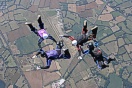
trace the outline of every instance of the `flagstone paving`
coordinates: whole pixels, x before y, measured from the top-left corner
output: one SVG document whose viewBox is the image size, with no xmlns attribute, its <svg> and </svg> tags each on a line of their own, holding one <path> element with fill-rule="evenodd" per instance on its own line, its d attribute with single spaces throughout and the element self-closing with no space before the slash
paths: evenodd
<svg viewBox="0 0 132 88">
<path fill-rule="evenodd" d="M 64 84 L 64 88 L 132 88 L 132 36 L 132 1 L 130 0 L 0 0 L 0 88 L 52 88 L 52 84 L 63 77 L 66 81 Z M 62 34 L 66 34 L 76 36 L 80 34 L 83 25 L 83 21 L 87 19 L 89 32 L 92 27 L 96 25 L 99 29 L 98 30 L 97 39 L 99 42 L 100 47 L 103 51 L 104 55 L 110 56 L 111 58 L 115 58 L 116 60 L 111 62 L 108 67 L 100 71 L 96 66 L 90 55 L 86 55 L 82 60 L 77 60 L 77 52 L 76 48 L 72 46 L 69 39 L 63 39 L 65 43 L 65 48 L 69 48 L 72 58 L 68 60 L 57 60 L 53 61 L 51 67 L 46 70 L 35 70 L 36 65 L 40 65 L 42 66 L 47 64 L 45 58 L 37 57 L 39 58 L 32 59 L 32 56 L 37 52 L 38 48 L 37 43 L 38 37 L 30 31 L 30 30 L 24 23 L 28 21 L 32 22 L 35 27 L 39 30 L 39 26 L 37 22 L 37 15 L 41 15 L 46 29 L 56 40 L 61 40 L 58 35 Z M 51 50 L 55 47 L 55 43 L 50 40 L 44 40 L 42 46 L 45 51 Z"/>
</svg>

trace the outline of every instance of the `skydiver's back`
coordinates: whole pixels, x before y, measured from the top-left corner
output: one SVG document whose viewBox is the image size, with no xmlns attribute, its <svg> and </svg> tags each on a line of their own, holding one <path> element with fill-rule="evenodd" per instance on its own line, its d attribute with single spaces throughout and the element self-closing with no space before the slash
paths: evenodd
<svg viewBox="0 0 132 88">
<path fill-rule="evenodd" d="M 76 39 L 78 44 L 82 46 L 84 46 L 82 45 L 88 41 L 88 35 L 85 35 L 83 34 L 78 36 L 74 39 Z"/>
<path fill-rule="evenodd" d="M 46 53 L 48 57 L 48 58 L 52 59 L 52 58 L 56 59 L 54 58 L 58 58 L 61 53 L 60 51 L 54 50 L 49 50 L 51 51 L 47 51 Z"/>
</svg>

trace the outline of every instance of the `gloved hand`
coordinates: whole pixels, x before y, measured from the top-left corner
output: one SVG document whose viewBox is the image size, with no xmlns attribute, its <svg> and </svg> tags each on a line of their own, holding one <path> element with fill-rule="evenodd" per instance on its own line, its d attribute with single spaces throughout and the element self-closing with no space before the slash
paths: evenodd
<svg viewBox="0 0 132 88">
<path fill-rule="evenodd" d="M 35 54 L 32 58 L 35 59 L 33 58 L 37 58 L 37 56 Z"/>
<path fill-rule="evenodd" d="M 65 35 L 59 35 L 59 37 L 63 37 Z"/>
<path fill-rule="evenodd" d="M 58 84 L 61 85 L 67 80 L 64 79 L 60 79 L 59 81 L 58 79 Z"/>
<path fill-rule="evenodd" d="M 82 56 L 79 56 L 78 59 L 82 59 Z"/>
<path fill-rule="evenodd" d="M 36 68 L 37 70 L 41 69 L 40 66 L 37 66 Z"/>
<path fill-rule="evenodd" d="M 64 51 L 68 49 L 64 48 L 62 50 Z"/>
<path fill-rule="evenodd" d="M 42 69 L 47 69 L 51 66 L 45 66 L 43 67 L 39 67 Z"/>
<path fill-rule="evenodd" d="M 106 61 L 103 62 L 105 63 L 103 64 L 108 65 L 108 62 Z"/>
</svg>

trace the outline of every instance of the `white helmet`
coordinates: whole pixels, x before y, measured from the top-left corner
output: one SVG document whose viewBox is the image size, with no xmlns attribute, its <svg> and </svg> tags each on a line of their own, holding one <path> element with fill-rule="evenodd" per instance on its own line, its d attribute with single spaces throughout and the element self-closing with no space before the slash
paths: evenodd
<svg viewBox="0 0 132 88">
<path fill-rule="evenodd" d="M 46 39 L 48 36 L 49 35 L 44 33 L 43 35 L 43 39 Z"/>
<path fill-rule="evenodd" d="M 76 46 L 77 44 L 77 40 L 73 40 L 72 43 L 72 45 Z"/>
</svg>

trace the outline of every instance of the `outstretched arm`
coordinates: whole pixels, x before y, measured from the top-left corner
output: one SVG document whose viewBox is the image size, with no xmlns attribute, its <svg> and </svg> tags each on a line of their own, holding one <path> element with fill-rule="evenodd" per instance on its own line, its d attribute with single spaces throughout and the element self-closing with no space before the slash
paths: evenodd
<svg viewBox="0 0 132 88">
<path fill-rule="evenodd" d="M 89 49 L 85 50 L 81 47 L 80 47 L 83 54 L 89 54 Z"/>
<path fill-rule="evenodd" d="M 108 62 L 108 58 L 106 56 L 102 55 L 106 62 L 107 60 Z"/>
<path fill-rule="evenodd" d="M 78 59 L 82 59 L 81 52 L 81 46 L 79 44 L 77 47 L 79 53 L 78 58 Z"/>
<path fill-rule="evenodd" d="M 36 55 L 37 56 L 40 54 L 44 54 L 44 50 L 41 49 L 43 48 L 39 49 L 39 50 Z"/>
<path fill-rule="evenodd" d="M 42 38 L 41 37 L 38 41 L 38 45 L 40 49 L 41 47 L 42 49 L 41 44 L 44 39 Z"/>
<path fill-rule="evenodd" d="M 73 36 L 65 35 L 58 35 L 61 37 L 65 37 L 70 39 L 71 41 L 75 39 Z"/>
<path fill-rule="evenodd" d="M 42 66 L 39 68 L 44 69 L 48 69 L 50 67 L 48 66 L 44 66 L 46 67 Z"/>
<path fill-rule="evenodd" d="M 79 56 L 81 56 L 81 46 L 79 45 L 77 45 L 78 53 L 79 51 Z"/>
<path fill-rule="evenodd" d="M 36 57 L 37 56 L 42 53 L 40 51 L 36 53 Z"/>
<path fill-rule="evenodd" d="M 85 54 L 89 53 L 89 50 L 82 50 L 84 49 L 80 46 L 82 45 L 77 46 L 77 47 L 79 54 L 80 57 L 81 55 L 81 51 L 84 55 Z"/>
<path fill-rule="evenodd" d="M 54 36 L 49 35 L 48 38 L 52 40 L 56 43 L 58 42 L 52 37 Z"/>
<path fill-rule="evenodd" d="M 37 54 L 32 57 L 32 58 L 36 58 L 40 53 L 41 55 L 42 50 L 41 49 L 36 53 Z"/>
</svg>

